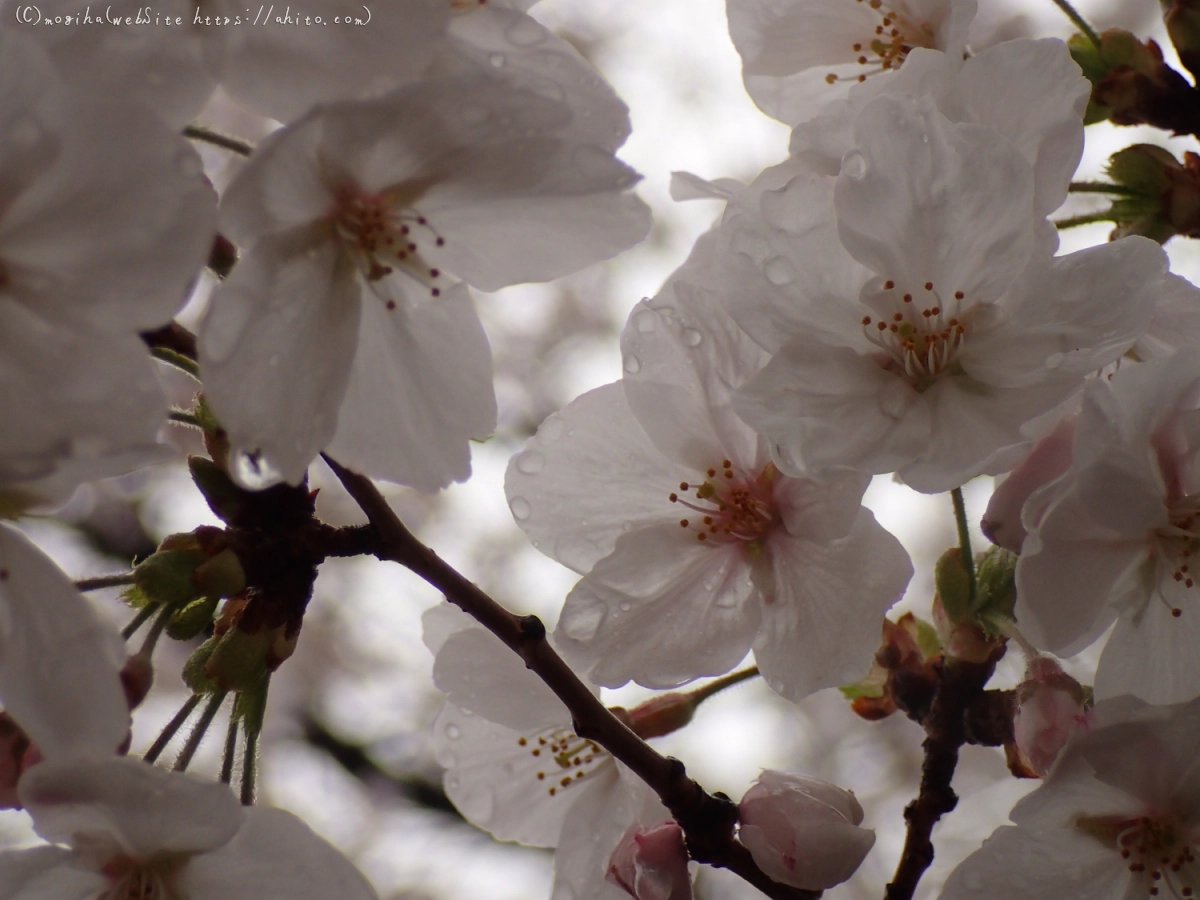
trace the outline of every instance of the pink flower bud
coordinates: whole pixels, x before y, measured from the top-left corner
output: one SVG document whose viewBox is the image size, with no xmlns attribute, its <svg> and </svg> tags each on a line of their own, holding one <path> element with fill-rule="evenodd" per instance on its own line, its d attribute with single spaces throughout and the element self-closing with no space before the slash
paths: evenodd
<svg viewBox="0 0 1200 900">
<path fill-rule="evenodd" d="M 607 880 L 620 887 L 637 900 L 692 900 L 691 879 L 687 868 L 688 856 L 684 843 L 682 830 L 676 822 L 668 820 L 649 828 L 634 824 L 625 833 L 609 858 Z"/>
<path fill-rule="evenodd" d="M 994 491 L 981 523 L 984 534 L 994 543 L 1014 552 L 1020 552 L 1026 533 L 1022 518 L 1024 506 L 1037 489 L 1059 477 L 1071 466 L 1072 446 L 1078 416 L 1072 415 L 1063 419 L 1054 430 L 1037 442 L 1029 454 Z"/>
<path fill-rule="evenodd" d="M 766 770 L 739 803 L 740 838 L 764 873 L 777 882 L 808 890 L 824 890 L 847 880 L 857 869 L 875 842 L 874 831 L 857 827 L 863 818 L 863 810 L 852 793 L 822 780 L 801 775 Z"/>
<path fill-rule="evenodd" d="M 1026 680 L 1017 688 L 1019 708 L 1013 722 L 1015 743 L 1030 769 L 1044 778 L 1071 734 L 1078 728 L 1087 727 L 1088 714 L 1083 705 L 1083 688 L 1077 681 L 1065 674 L 1054 660 L 1043 657 L 1032 660 L 1027 667 Z"/>
</svg>

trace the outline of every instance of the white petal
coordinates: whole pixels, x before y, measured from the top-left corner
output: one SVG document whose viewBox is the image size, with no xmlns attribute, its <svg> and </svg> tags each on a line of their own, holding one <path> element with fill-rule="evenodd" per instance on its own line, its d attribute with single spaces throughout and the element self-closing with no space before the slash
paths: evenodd
<svg viewBox="0 0 1200 900">
<path fill-rule="evenodd" d="M 968 301 L 996 301 L 1023 269 L 1031 251 L 1030 219 L 1033 193 L 1033 170 L 1011 144 L 996 140 L 995 132 L 984 127 L 951 124 L 927 98 L 880 96 L 865 107 L 855 123 L 856 146 L 846 155 L 835 191 L 839 233 L 849 253 L 882 277 L 896 281 L 899 290 L 915 292 L 928 281 L 945 297 L 962 290 Z"/>
<path fill-rule="evenodd" d="M 392 275 L 385 296 L 394 297 L 395 309 L 388 310 L 384 296 L 365 295 L 355 358 L 329 453 L 342 463 L 364 474 L 430 492 L 470 476 L 470 440 L 487 438 L 495 428 L 496 412 L 489 344 L 465 284 L 443 285 L 439 297 L 415 296 L 416 290 L 398 284 L 405 276 Z"/>
<path fill-rule="evenodd" d="M 1098 699 L 1130 694 L 1154 704 L 1170 704 L 1190 700 L 1200 694 L 1200 655 L 1194 651 L 1200 643 L 1200 607 L 1194 592 L 1172 582 L 1154 589 L 1141 607 L 1121 616 L 1102 653 L 1095 677 L 1095 691 Z M 1172 614 L 1173 607 L 1182 610 L 1178 618 Z"/>
<path fill-rule="evenodd" d="M 774 496 L 788 533 L 793 538 L 822 544 L 844 537 L 858 521 L 862 497 L 871 479 L 866 473 L 839 472 L 822 481 L 780 477 L 776 483 Z"/>
<path fill-rule="evenodd" d="M 288 233 L 263 239 L 214 294 L 199 333 L 200 366 L 208 399 L 237 452 L 260 455 L 289 482 L 299 483 L 312 459 L 327 446 L 334 435 L 358 340 L 361 304 L 358 275 L 334 244 L 314 231 Z"/>
<path fill-rule="evenodd" d="M 816 690 L 860 680 L 870 666 L 884 614 L 902 595 L 914 571 L 908 555 L 898 541 L 878 524 L 870 512 L 863 509 L 849 535 L 826 546 L 780 536 L 770 540 L 775 582 L 775 598 L 763 606 L 762 624 L 754 645 L 755 657 L 768 685 L 794 703 Z"/>
<path fill-rule="evenodd" d="M 478 627 L 477 620 L 450 602 L 441 602 L 422 613 L 422 641 L 435 657 L 450 636 L 465 629 Z"/>
<path fill-rule="evenodd" d="M 667 497 L 681 482 L 695 480 L 695 471 L 667 460 L 650 440 L 629 409 L 621 383 L 604 386 L 579 397 L 561 411 L 547 418 L 522 452 L 509 463 L 505 485 L 508 502 L 518 523 L 540 551 L 580 573 L 588 571 L 598 560 L 610 554 L 618 538 L 628 530 L 679 518 Z"/>
<path fill-rule="evenodd" d="M 294 815 L 278 809 L 252 807 L 245 810 L 245 821 L 237 835 L 221 848 L 195 858 L 176 876 L 181 895 L 192 898 L 221 898 L 225 900 L 325 900 L 336 897 L 343 900 L 376 900 L 376 892 L 353 864 Z"/>
<path fill-rule="evenodd" d="M 81 752 L 112 753 L 125 738 L 130 726 L 129 710 L 118 674 L 124 662 L 124 643 L 111 625 L 102 621 L 62 571 L 21 533 L 7 525 L 0 525 L 0 700 L 47 758 Z"/>
<path fill-rule="evenodd" d="M 19 796 L 33 818 L 37 832 L 50 841 L 97 847 L 108 845 L 135 858 L 146 860 L 159 853 L 205 853 L 227 844 L 243 825 L 243 809 L 226 785 L 159 768 L 130 757 L 77 757 L 41 762 L 27 771 L 19 784 Z"/>
<path fill-rule="evenodd" d="M 744 658 L 759 624 L 759 592 L 751 578 L 749 548 L 740 542 L 726 544 L 698 542 L 694 532 L 675 523 L 634 531 L 618 540 L 614 553 L 596 564 L 568 595 L 554 637 L 571 663 L 583 669 L 593 683 L 616 688 L 631 679 L 649 687 L 670 688 L 704 675 L 721 675 Z"/>
<path fill-rule="evenodd" d="M 79 868 L 69 852 L 59 848 L 39 847 L 26 850 L 9 851 L 3 855 L 6 859 L 0 863 L 0 896 L 5 900 L 94 900 L 111 887 L 111 879 L 98 872 Z M 18 863 L 16 857 L 23 857 Z"/>
</svg>

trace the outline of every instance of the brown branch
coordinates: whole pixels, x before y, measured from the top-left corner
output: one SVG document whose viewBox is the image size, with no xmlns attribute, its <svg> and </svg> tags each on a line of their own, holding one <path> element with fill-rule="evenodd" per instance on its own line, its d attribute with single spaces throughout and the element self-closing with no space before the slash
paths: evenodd
<svg viewBox="0 0 1200 900">
<path fill-rule="evenodd" d="M 683 829 L 690 855 L 697 861 L 729 869 L 774 900 L 815 900 L 819 893 L 775 883 L 760 870 L 747 849 L 734 838 L 737 809 L 727 797 L 711 795 L 687 775 L 683 763 L 656 752 L 601 703 L 547 642 L 544 624 L 535 616 L 518 616 L 510 612 L 441 559 L 406 528 L 368 477 L 353 473 L 325 455 L 326 461 L 367 516 L 379 539 L 375 556 L 402 564 L 444 593 L 447 599 L 471 615 L 523 659 L 529 669 L 539 676 L 567 707 L 573 717 L 576 734 L 597 742 L 645 781 L 654 790 Z"/>
<path fill-rule="evenodd" d="M 934 826 L 942 816 L 955 808 L 958 799 L 951 787 L 960 747 L 968 741 L 967 713 L 983 694 L 983 689 L 1003 652 L 1003 646 L 985 663 L 948 660 L 942 664 L 936 692 L 923 723 L 927 736 L 923 744 L 924 756 L 919 794 L 905 809 L 907 832 L 903 852 L 892 881 L 886 887 L 885 900 L 911 900 L 918 883 L 935 856 L 931 837 Z"/>
</svg>

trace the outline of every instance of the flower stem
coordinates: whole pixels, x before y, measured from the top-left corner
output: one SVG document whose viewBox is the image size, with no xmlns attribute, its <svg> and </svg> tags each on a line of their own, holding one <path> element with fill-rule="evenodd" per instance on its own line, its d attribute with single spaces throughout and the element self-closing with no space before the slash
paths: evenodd
<svg viewBox="0 0 1200 900">
<path fill-rule="evenodd" d="M 963 566 L 968 576 L 968 608 L 974 611 L 976 604 L 976 594 L 977 590 L 975 569 L 973 555 L 971 547 L 969 527 L 962 491 L 960 487 L 952 490 L 951 494 L 959 543 Z"/>
<path fill-rule="evenodd" d="M 155 762 L 165 748 L 174 737 L 198 704 L 202 695 L 194 693 L 184 704 L 163 730 L 143 757 L 146 762 L 151 763 Z"/>
<path fill-rule="evenodd" d="M 1138 196 L 1138 192 L 1126 186 L 1101 182 L 1070 182 L 1069 191 L 1073 193 L 1096 193 L 1129 196 Z"/>
<path fill-rule="evenodd" d="M 1060 230 L 1076 227 L 1097 222 L 1116 222 L 1110 210 L 1101 211 L 1101 212 L 1070 217 L 1058 220 L 1053 220 L 1053 224 Z"/>
<path fill-rule="evenodd" d="M 230 717 L 224 750 L 220 775 L 220 782 L 227 784 L 231 784 L 236 753 L 238 729 L 238 717 L 235 715 Z"/>
<path fill-rule="evenodd" d="M 186 425 L 202 429 L 203 427 L 200 421 L 194 414 L 182 410 L 172 409 L 169 413 L 168 417 L 169 421 L 179 424 Z"/>
<path fill-rule="evenodd" d="M 157 642 L 175 610 L 169 606 L 165 606 L 161 611 L 143 642 L 140 653 L 148 659 L 152 656 Z"/>
<path fill-rule="evenodd" d="M 734 672 L 720 678 L 689 693 L 690 697 L 698 704 L 721 691 L 727 688 L 757 676 L 760 674 L 757 666 L 752 666 L 745 669 Z"/>
<path fill-rule="evenodd" d="M 224 690 L 213 694 L 204 708 L 198 721 L 190 734 L 173 767 L 174 771 L 185 772 L 227 694 Z"/>
<path fill-rule="evenodd" d="M 133 619 L 123 628 L 121 633 L 123 638 L 127 640 L 153 615 L 157 608 L 157 604 L 149 603 L 141 609 L 140 609 Z"/>
<path fill-rule="evenodd" d="M 199 367 L 195 361 L 176 351 L 166 347 L 157 346 L 151 348 L 151 354 L 154 358 L 172 365 L 199 380 Z"/>
<path fill-rule="evenodd" d="M 1096 49 L 1099 49 L 1101 44 L 1099 36 L 1089 24 L 1067 0 L 1052 0 L 1064 13 L 1070 20 L 1088 39 Z"/>
<path fill-rule="evenodd" d="M 247 729 L 245 736 L 245 748 L 241 781 L 240 798 L 242 805 L 249 806 L 254 804 L 256 788 L 258 740 L 258 732 Z"/>
<path fill-rule="evenodd" d="M 193 140 L 205 142 L 242 156 L 250 156 L 254 149 L 251 144 L 223 135 L 200 126 L 190 125 L 183 129 L 184 136 Z"/>
<path fill-rule="evenodd" d="M 126 586 L 134 583 L 133 571 L 124 573 L 76 580 L 75 586 L 78 590 L 86 592 L 111 587 Z"/>
</svg>

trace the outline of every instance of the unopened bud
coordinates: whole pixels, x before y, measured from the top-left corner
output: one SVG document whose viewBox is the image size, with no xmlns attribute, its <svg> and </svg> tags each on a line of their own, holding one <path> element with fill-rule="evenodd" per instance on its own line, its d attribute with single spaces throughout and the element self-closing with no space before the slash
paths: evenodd
<svg viewBox="0 0 1200 900">
<path fill-rule="evenodd" d="M 667 735 L 689 724 L 693 717 L 697 704 L 695 699 L 686 694 L 675 692 L 671 692 L 651 698 L 629 711 L 629 726 L 642 740 Z"/>
<path fill-rule="evenodd" d="M 1110 158 L 1108 170 L 1113 181 L 1134 191 L 1134 195 L 1117 197 L 1109 211 L 1118 225 L 1114 236 L 1142 235 L 1163 243 L 1176 234 L 1191 237 L 1200 236 L 1200 157 L 1187 150 L 1182 163 L 1165 149 L 1154 145 L 1138 144 L 1123 149 Z"/>
<path fill-rule="evenodd" d="M 935 600 L 940 602 L 946 618 L 952 626 L 969 620 L 971 613 L 971 577 L 963 560 L 961 549 L 956 546 L 946 550 L 935 564 L 934 577 L 936 593 Z"/>
<path fill-rule="evenodd" d="M 739 803 L 739 837 L 763 872 L 777 882 L 808 890 L 824 890 L 846 881 L 858 868 L 875 841 L 874 831 L 858 827 L 863 818 L 862 808 L 852 793 L 822 780 L 795 774 L 766 770 Z"/>
<path fill-rule="evenodd" d="M 1184 66 L 1195 76 L 1200 77 L 1200 2 L 1196 0 L 1164 0 L 1164 20 L 1168 34 Z"/>
<path fill-rule="evenodd" d="M 687 868 L 688 854 L 684 843 L 682 830 L 676 822 L 668 820 L 649 828 L 633 825 L 625 833 L 609 858 L 606 880 L 620 887 L 637 900 L 692 900 L 691 879 Z"/>
<path fill-rule="evenodd" d="M 131 711 L 137 708 L 144 700 L 148 694 L 153 684 L 154 674 L 152 662 L 149 655 L 138 653 L 128 657 L 119 675 L 128 705 Z"/>
<path fill-rule="evenodd" d="M 1036 774 L 1045 777 L 1071 734 L 1079 728 L 1086 728 L 1089 716 L 1085 704 L 1088 698 L 1086 689 L 1062 670 L 1058 663 L 1048 657 L 1038 657 L 1028 664 L 1024 680 L 1017 688 L 1018 709 L 1013 725 L 1015 743 L 1023 762 Z"/>
</svg>

